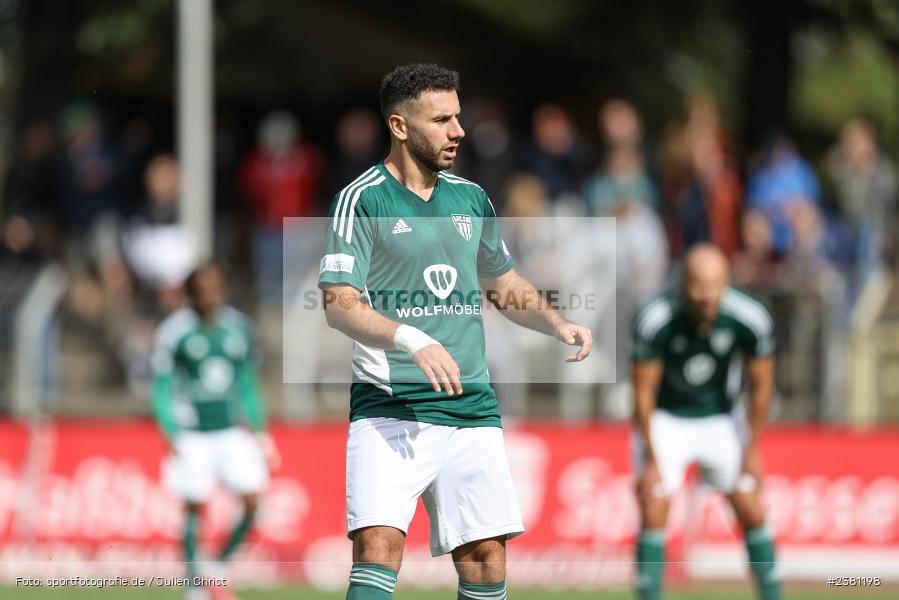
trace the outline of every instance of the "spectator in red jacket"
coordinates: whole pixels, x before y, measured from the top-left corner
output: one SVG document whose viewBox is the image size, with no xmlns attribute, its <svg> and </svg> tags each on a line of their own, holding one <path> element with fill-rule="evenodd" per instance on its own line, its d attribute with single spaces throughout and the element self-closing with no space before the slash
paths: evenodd
<svg viewBox="0 0 899 600">
<path fill-rule="evenodd" d="M 248 155 L 241 168 L 241 187 L 255 219 L 254 250 L 258 291 L 263 302 L 278 302 L 281 296 L 283 250 L 283 219 L 287 217 L 310 217 L 318 213 L 320 187 L 323 180 L 324 167 L 320 152 L 313 144 L 303 139 L 299 122 L 292 114 L 282 111 L 267 113 L 257 128 L 257 145 Z"/>
</svg>

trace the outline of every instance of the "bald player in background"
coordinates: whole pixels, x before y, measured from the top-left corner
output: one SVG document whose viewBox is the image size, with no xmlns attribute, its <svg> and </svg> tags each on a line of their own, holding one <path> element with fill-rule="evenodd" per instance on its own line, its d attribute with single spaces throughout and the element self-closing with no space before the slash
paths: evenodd
<svg viewBox="0 0 899 600">
<path fill-rule="evenodd" d="M 633 378 L 635 402 L 634 460 L 641 514 L 641 529 L 637 546 L 637 590 L 640 600 L 659 600 L 664 576 L 664 535 L 671 495 L 681 486 L 688 466 L 697 462 L 705 482 L 726 495 L 744 532 L 749 559 L 762 600 L 780 600 L 781 594 L 772 538 L 766 524 L 759 493 L 762 480 L 762 466 L 758 447 L 767 421 L 773 390 L 773 319 L 761 302 L 729 286 L 729 269 L 725 255 L 715 246 L 706 244 L 694 246 L 686 256 L 682 286 L 650 301 L 636 316 L 633 331 Z M 733 409 L 740 390 L 740 362 L 749 384 L 745 419 Z"/>
</svg>

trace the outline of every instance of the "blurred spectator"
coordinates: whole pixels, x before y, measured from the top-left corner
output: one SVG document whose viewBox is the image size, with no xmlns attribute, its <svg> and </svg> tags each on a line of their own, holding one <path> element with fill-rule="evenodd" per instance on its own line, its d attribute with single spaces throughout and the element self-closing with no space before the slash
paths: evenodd
<svg viewBox="0 0 899 600">
<path fill-rule="evenodd" d="M 12 157 L 5 181 L 0 216 L 0 382 L 4 383 L 13 381 L 13 347 L 16 325 L 22 303 L 47 259 L 53 256 L 58 248 L 54 215 L 53 166 L 52 162 L 53 138 L 51 129 L 45 121 L 37 120 L 25 128 Z M 56 361 L 58 338 L 58 322 L 53 318 L 41 332 L 41 363 L 38 371 L 43 393 L 58 389 L 58 366 Z M 4 397 L 7 390 L 0 388 L 0 398 Z"/>
<path fill-rule="evenodd" d="M 843 128 L 839 143 L 829 151 L 826 163 L 828 172 L 833 184 L 840 213 L 850 230 L 856 264 L 856 289 L 860 288 L 869 273 L 886 256 L 888 244 L 895 244 L 897 217 L 897 195 L 899 188 L 895 166 L 878 148 L 876 133 L 873 124 L 861 117 L 848 122 Z"/>
<path fill-rule="evenodd" d="M 282 293 L 283 219 L 287 217 L 306 217 L 318 214 L 323 171 L 323 162 L 316 147 L 302 138 L 300 124 L 294 116 L 288 112 L 279 111 L 266 114 L 257 128 L 257 145 L 246 158 L 241 168 L 241 186 L 255 217 L 254 254 L 258 293 L 263 303 L 280 303 Z M 314 253 L 311 243 L 306 254 Z"/>
<path fill-rule="evenodd" d="M 180 176 L 178 164 L 172 155 L 162 154 L 153 158 L 146 167 L 144 177 L 146 196 L 140 212 L 130 223 L 125 235 L 125 249 L 131 268 L 140 281 L 154 289 L 163 290 L 179 287 L 197 264 L 197 249 L 190 235 L 178 221 L 178 204 L 180 192 Z"/>
<path fill-rule="evenodd" d="M 214 255 L 229 263 L 246 254 L 246 238 L 249 234 L 249 207 L 241 201 L 241 192 L 237 184 L 239 177 L 241 152 L 235 131 L 235 119 L 227 112 L 223 112 L 217 117 L 215 126 L 214 155 L 215 206 Z"/>
<path fill-rule="evenodd" d="M 598 127 L 603 141 L 608 148 L 621 147 L 640 148 L 644 141 L 642 120 L 633 106 L 627 101 L 620 99 L 607 100 L 601 107 L 598 116 Z"/>
<path fill-rule="evenodd" d="M 663 180 L 664 213 L 666 217 L 672 254 L 677 257 L 687 248 L 700 242 L 712 242 L 731 257 L 739 247 L 739 216 L 742 193 L 735 162 L 731 155 L 729 143 L 721 125 L 717 107 L 712 99 L 703 95 L 695 95 L 688 100 L 686 124 L 668 128 L 663 146 L 664 175 Z"/>
<path fill-rule="evenodd" d="M 66 257 L 75 277 L 70 290 L 71 307 L 80 315 L 98 321 L 107 317 L 105 309 L 125 313 L 133 298 L 132 283 L 120 249 L 121 220 L 128 203 L 122 192 L 123 162 L 121 153 L 105 139 L 100 117 L 96 108 L 86 102 L 68 106 L 61 115 L 62 140 L 63 144 L 58 165 L 58 203 L 63 218 L 67 251 Z"/>
<path fill-rule="evenodd" d="M 550 198 L 554 201 L 576 195 L 589 168 L 589 153 L 579 136 L 569 113 L 559 105 L 548 104 L 537 107 L 532 115 L 533 142 L 525 161 L 526 168 L 540 178 L 546 187 Z"/>
<path fill-rule="evenodd" d="M 636 146 L 610 146 L 604 165 L 587 182 L 585 188 L 585 196 L 590 212 L 597 216 L 611 216 L 622 203 L 640 204 L 652 210 L 658 210 L 658 203 L 656 190 L 645 169 L 643 158 Z"/>
<path fill-rule="evenodd" d="M 5 178 L 2 203 L 2 214 L 4 222 L 16 217 L 20 225 L 13 229 L 21 231 L 28 230 L 27 237 L 15 236 L 19 244 L 27 242 L 26 246 L 17 246 L 15 241 L 9 248 L 17 252 L 35 252 L 46 255 L 55 254 L 58 249 L 58 228 L 55 199 L 54 172 L 52 158 L 54 141 L 51 128 L 47 122 L 39 119 L 27 127 L 13 156 Z M 14 240 L 6 239 L 8 244 Z"/>
<path fill-rule="evenodd" d="M 116 254 L 117 227 L 126 210 L 127 200 L 122 193 L 123 159 L 121 153 L 105 140 L 99 114 L 93 106 L 88 104 L 74 104 L 64 109 L 61 119 L 63 145 L 59 166 L 59 204 L 64 217 L 67 234 L 75 246 L 72 250 L 77 253 L 76 260 L 87 259 L 91 264 L 100 265 L 108 258 Z"/>
<path fill-rule="evenodd" d="M 379 114 L 369 108 L 359 107 L 347 111 L 338 119 L 335 128 L 336 151 L 334 157 L 329 189 L 329 195 L 333 196 L 373 165 L 384 159 L 385 151 L 383 133 L 384 128 Z"/>
<path fill-rule="evenodd" d="M 180 196 L 180 178 L 179 167 L 174 157 L 168 154 L 160 154 L 150 160 L 144 171 L 144 191 L 140 211 L 130 221 L 123 237 L 123 244 L 129 264 L 137 279 L 151 294 L 149 303 L 129 313 L 128 317 L 117 332 L 116 348 L 124 367 L 128 384 L 135 395 L 145 395 L 150 381 L 150 361 L 155 323 L 181 306 L 184 301 L 182 284 L 198 263 L 197 248 L 192 238 L 178 220 L 178 204 Z"/>
<path fill-rule="evenodd" d="M 145 166 L 152 156 L 154 141 L 154 131 L 149 119 L 142 116 L 135 116 L 127 120 L 122 127 L 118 137 L 122 153 L 122 184 L 121 188 L 125 201 L 125 210 L 129 214 L 140 208 L 135 202 L 143 196 L 143 188 L 142 173 Z"/>
<path fill-rule="evenodd" d="M 467 134 L 457 161 L 457 171 L 463 176 L 476 182 L 486 191 L 499 212 L 503 211 L 501 205 L 504 200 L 502 191 L 516 165 L 514 133 L 510 130 L 504 108 L 499 104 L 489 100 L 477 100 L 473 102 L 467 102 L 462 117 Z"/>
<path fill-rule="evenodd" d="M 634 107 L 623 100 L 614 99 L 604 103 L 599 112 L 598 124 L 605 154 L 603 165 L 588 181 L 585 187 L 585 198 L 591 213 L 597 216 L 615 218 L 614 260 L 616 279 L 606 306 L 599 312 L 605 316 L 590 323 L 597 339 L 605 339 L 606 352 L 611 353 L 603 360 L 616 366 L 615 378 L 620 382 L 626 382 L 629 363 L 627 359 L 629 349 L 624 336 L 639 306 L 659 290 L 667 271 L 668 253 L 665 231 L 658 213 L 660 208 L 657 191 L 646 168 L 642 123 Z M 626 383 L 603 386 L 603 414 L 621 416 L 628 410 L 616 412 L 624 404 L 615 400 L 629 396 Z M 603 241 L 596 240 L 589 244 L 593 253 L 602 254 Z M 603 289 L 607 281 L 598 278 L 594 283 L 595 289 Z M 611 311 L 615 316 L 614 320 L 607 318 Z"/>
<path fill-rule="evenodd" d="M 774 283 L 779 277 L 778 263 L 774 254 L 772 232 L 769 220 L 765 215 L 758 211 L 749 211 L 744 215 L 741 226 L 742 249 L 733 257 L 732 278 L 737 286 L 749 289 L 755 289 Z"/>
<path fill-rule="evenodd" d="M 811 166 L 798 155 L 791 141 L 780 135 L 773 136 L 764 152 L 759 166 L 749 180 L 747 196 L 747 209 L 756 210 L 768 218 L 772 231 L 772 247 L 776 256 L 786 256 L 793 247 L 796 221 L 805 214 L 804 205 L 808 205 L 818 210 L 822 198 L 817 178 Z"/>
</svg>

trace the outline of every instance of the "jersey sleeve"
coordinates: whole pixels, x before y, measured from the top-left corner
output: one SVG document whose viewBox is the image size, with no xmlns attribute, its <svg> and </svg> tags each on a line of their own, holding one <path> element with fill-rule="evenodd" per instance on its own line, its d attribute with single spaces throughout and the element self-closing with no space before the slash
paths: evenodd
<svg viewBox="0 0 899 600">
<path fill-rule="evenodd" d="M 773 319 L 768 311 L 760 303 L 755 311 L 744 319 L 744 331 L 741 337 L 741 349 L 747 358 L 757 358 L 773 354 L 775 347 L 773 325 Z"/>
<path fill-rule="evenodd" d="M 634 320 L 632 331 L 632 343 L 631 358 L 636 361 L 649 361 L 662 359 L 664 350 L 664 327 L 658 326 L 653 316 L 645 309 L 638 314 Z"/>
<path fill-rule="evenodd" d="M 156 336 L 151 362 L 153 377 L 150 402 L 154 417 L 163 433 L 168 439 L 172 439 L 177 433 L 178 429 L 172 405 L 174 390 L 174 370 L 177 339 L 162 327 Z"/>
<path fill-rule="evenodd" d="M 266 427 L 266 421 L 264 407 L 264 403 L 258 378 L 258 369 L 261 362 L 261 353 L 258 346 L 255 342 L 255 337 L 251 328 L 247 326 L 243 332 L 248 349 L 244 357 L 237 365 L 237 378 L 239 398 L 245 420 L 253 431 L 263 431 Z"/>
<path fill-rule="evenodd" d="M 329 284 L 348 284 L 361 291 L 365 288 L 369 270 L 374 238 L 375 220 L 360 198 L 341 193 L 334 199 L 327 223 L 327 230 L 324 254 L 320 262 L 319 287 Z"/>
<path fill-rule="evenodd" d="M 486 194 L 482 192 L 485 211 L 478 251 L 477 261 L 478 277 L 497 277 L 509 271 L 514 266 L 514 262 L 501 236 L 500 225 L 493 206 Z"/>
</svg>

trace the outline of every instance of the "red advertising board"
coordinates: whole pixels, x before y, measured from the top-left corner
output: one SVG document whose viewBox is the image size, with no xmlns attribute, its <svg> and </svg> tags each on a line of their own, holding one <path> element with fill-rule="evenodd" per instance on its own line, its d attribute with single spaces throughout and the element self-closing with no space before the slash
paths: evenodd
<svg viewBox="0 0 899 600">
<path fill-rule="evenodd" d="M 52 421 L 29 431 L 13 422 L 0 422 L 0 579 L 31 576 L 179 574 L 180 511 L 159 478 L 165 447 L 150 421 Z M 520 586 L 561 585 L 586 588 L 628 584 L 633 573 L 632 554 L 638 519 L 631 472 L 629 430 L 624 426 L 507 425 L 507 449 L 528 533 L 509 543 L 509 581 Z M 764 494 L 787 578 L 819 580 L 837 565 L 857 576 L 899 577 L 899 430 L 881 430 L 864 432 L 800 427 L 771 429 L 762 445 L 768 473 Z M 344 452 L 346 425 L 276 425 L 273 430 L 285 461 L 265 494 L 256 529 L 235 563 L 233 581 L 258 584 L 301 579 L 321 587 L 342 587 L 351 560 L 344 521 Z M 699 486 L 687 485 L 674 497 L 669 525 L 670 574 L 676 578 L 744 577 L 743 548 L 733 517 L 722 499 Z M 402 579 L 405 585 L 455 585 L 455 576 L 447 558 L 429 558 L 426 513 L 419 509 L 409 532 Z M 211 553 L 223 540 L 238 511 L 237 502 L 222 491 L 211 501 L 202 523 L 203 546 Z"/>
</svg>

